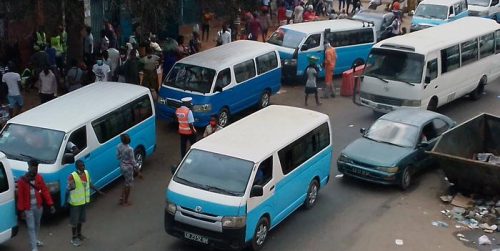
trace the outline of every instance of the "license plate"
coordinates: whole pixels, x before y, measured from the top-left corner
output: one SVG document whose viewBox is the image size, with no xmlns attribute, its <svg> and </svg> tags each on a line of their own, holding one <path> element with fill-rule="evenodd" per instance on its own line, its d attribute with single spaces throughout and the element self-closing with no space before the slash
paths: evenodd
<svg viewBox="0 0 500 251">
<path fill-rule="evenodd" d="M 361 169 L 355 168 L 354 169 L 353 167 L 352 172 L 359 175 L 368 176 L 369 174 L 369 172 Z"/>
<path fill-rule="evenodd" d="M 187 239 L 191 240 L 205 244 L 208 244 L 208 238 L 197 234 L 195 234 L 188 232 L 184 232 L 184 237 Z"/>
<path fill-rule="evenodd" d="M 379 104 L 378 103 L 377 108 L 380 109 L 385 110 L 392 111 L 392 107 L 387 105 Z"/>
</svg>

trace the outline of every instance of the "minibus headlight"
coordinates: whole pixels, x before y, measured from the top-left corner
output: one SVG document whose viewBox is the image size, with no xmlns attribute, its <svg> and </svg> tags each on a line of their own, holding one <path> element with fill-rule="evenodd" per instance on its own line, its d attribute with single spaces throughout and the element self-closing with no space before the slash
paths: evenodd
<svg viewBox="0 0 500 251">
<path fill-rule="evenodd" d="M 398 167 L 376 167 L 376 171 L 377 170 L 389 173 L 397 173 L 399 169 Z"/>
<path fill-rule="evenodd" d="M 403 106 L 421 106 L 421 100 L 403 100 L 402 105 Z"/>
<path fill-rule="evenodd" d="M 174 203 L 167 201 L 167 205 L 166 206 L 167 212 L 173 215 L 175 215 L 177 208 L 177 207 Z"/>
<path fill-rule="evenodd" d="M 223 217 L 222 220 L 222 226 L 225 228 L 241 228 L 245 226 L 246 224 L 246 216 L 241 216 L 239 217 Z"/>
<path fill-rule="evenodd" d="M 46 185 L 48 189 L 50 192 L 51 193 L 56 193 L 60 191 L 60 184 L 57 180 L 56 182 L 47 182 Z"/>
<path fill-rule="evenodd" d="M 193 108 L 193 112 L 209 112 L 213 109 L 212 108 L 211 104 L 205 104 L 201 105 L 194 105 Z"/>
</svg>

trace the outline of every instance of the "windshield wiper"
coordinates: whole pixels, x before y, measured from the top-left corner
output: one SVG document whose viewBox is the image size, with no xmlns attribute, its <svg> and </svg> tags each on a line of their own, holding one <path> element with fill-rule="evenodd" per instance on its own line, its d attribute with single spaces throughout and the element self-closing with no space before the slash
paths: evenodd
<svg viewBox="0 0 500 251">
<path fill-rule="evenodd" d="M 379 79 L 381 81 L 386 82 L 384 83 L 389 83 L 389 81 L 384 79 L 380 77 L 375 75 L 370 75 L 372 74 L 368 75 L 364 74 L 367 76 L 373 77 Z"/>
<path fill-rule="evenodd" d="M 207 186 L 204 186 L 200 184 L 196 183 L 193 182 L 186 179 L 182 178 L 178 176 L 175 176 L 175 179 L 179 179 L 177 180 L 183 181 L 181 183 L 197 188 L 203 189 L 204 190 L 208 190 Z"/>
<path fill-rule="evenodd" d="M 404 80 L 399 79 L 395 79 L 398 81 L 403 82 L 409 85 L 414 86 L 416 85 L 412 83 Z"/>
<path fill-rule="evenodd" d="M 207 185 L 206 187 L 208 191 L 217 192 L 226 194 L 236 196 L 240 194 L 235 192 L 229 191 L 227 190 L 222 188 L 213 186 L 209 186 Z"/>
</svg>

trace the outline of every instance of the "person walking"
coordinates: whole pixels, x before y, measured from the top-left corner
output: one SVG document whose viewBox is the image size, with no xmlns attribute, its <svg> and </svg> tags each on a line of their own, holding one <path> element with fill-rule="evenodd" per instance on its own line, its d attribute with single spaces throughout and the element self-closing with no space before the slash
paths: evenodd
<svg viewBox="0 0 500 251">
<path fill-rule="evenodd" d="M 86 238 L 82 233 L 82 225 L 86 220 L 86 205 L 90 203 L 91 189 L 102 195 L 104 194 L 92 184 L 89 172 L 85 169 L 85 165 L 82 160 L 78 160 L 75 162 L 76 170 L 69 175 L 68 180 L 68 200 L 70 215 L 70 222 L 72 234 L 71 244 L 75 246 L 80 246 L 82 240 L 83 242 Z"/>
<path fill-rule="evenodd" d="M 216 116 L 211 116 L 210 120 L 209 125 L 207 125 L 203 134 L 203 138 L 204 138 L 222 129 L 222 127 L 218 124 L 218 120 Z"/>
<path fill-rule="evenodd" d="M 210 12 L 209 12 L 208 8 L 206 8 L 203 10 L 202 17 L 202 28 L 201 26 L 202 33 L 202 37 L 201 39 L 208 42 L 210 30 L 210 22 L 213 18 L 214 14 Z"/>
<path fill-rule="evenodd" d="M 192 33 L 192 37 L 188 44 L 189 44 L 189 48 L 190 54 L 194 54 L 200 52 L 201 50 L 201 42 L 200 37 L 198 32 L 194 31 Z"/>
<path fill-rule="evenodd" d="M 346 4 L 346 0 L 339 0 L 339 13 L 342 13 L 344 11 L 345 13 Z"/>
<path fill-rule="evenodd" d="M 222 27 L 222 28 L 218 33 L 216 42 L 217 46 L 226 44 L 231 42 L 232 38 L 231 37 L 232 35 L 228 24 L 224 24 Z"/>
<path fill-rule="evenodd" d="M 248 25 L 250 33 L 249 34 L 249 39 L 252 40 L 257 41 L 258 39 L 259 34 L 263 33 L 262 32 L 262 29 L 257 13 L 253 13 L 252 16 L 253 17 Z"/>
<path fill-rule="evenodd" d="M 113 81 L 117 81 L 118 76 L 117 75 L 117 69 L 120 65 L 121 63 L 120 54 L 119 50 L 114 47 L 111 47 L 107 49 L 107 53 L 108 57 L 106 60 L 106 64 L 109 65 L 110 69 L 110 80 Z"/>
<path fill-rule="evenodd" d="M 71 67 L 68 71 L 66 75 L 65 87 L 68 92 L 70 92 L 82 87 L 83 77 L 84 73 L 82 69 L 80 69 L 78 62 L 76 59 L 72 59 L 71 62 Z"/>
<path fill-rule="evenodd" d="M 86 26 L 85 29 L 84 44 L 83 42 L 84 48 L 84 61 L 86 65 L 90 65 L 93 63 L 94 45 L 94 39 L 91 31 L 91 27 L 90 26 Z"/>
<path fill-rule="evenodd" d="M 317 79 L 319 72 L 320 71 L 318 65 L 317 67 L 317 62 L 318 58 L 314 56 L 309 56 L 308 61 L 309 59 L 309 64 L 305 70 L 307 78 L 305 88 L 305 106 L 309 105 L 308 104 L 308 98 L 309 94 L 314 94 L 315 96 L 316 103 L 318 106 L 321 105 L 318 98 L 317 85 Z"/>
<path fill-rule="evenodd" d="M 48 66 L 45 66 L 45 67 L 41 73 L 40 71 L 39 78 L 39 95 L 41 104 L 42 104 L 49 101 L 53 99 L 57 96 L 57 80 L 55 74 L 50 70 Z"/>
<path fill-rule="evenodd" d="M 154 54 L 151 48 L 152 47 L 147 47 L 146 50 L 147 55 L 143 57 L 140 61 L 140 65 L 142 65 L 143 75 L 143 80 L 140 84 L 150 89 L 151 90 L 158 90 L 158 78 L 157 69 L 160 63 L 160 57 Z"/>
<path fill-rule="evenodd" d="M 189 141 L 190 145 L 193 145 L 196 141 L 196 130 L 193 124 L 194 122 L 194 118 L 193 114 L 191 110 L 192 104 L 192 97 L 186 97 L 181 99 L 182 105 L 175 111 L 178 122 L 178 132 L 180 135 L 180 146 L 181 158 L 185 158 L 184 157 L 187 151 L 187 142 Z"/>
<path fill-rule="evenodd" d="M 262 41 L 265 42 L 266 42 L 268 31 L 272 24 L 271 19 L 271 18 L 267 9 L 264 9 L 261 14 L 258 18 L 260 24 L 262 37 Z"/>
<path fill-rule="evenodd" d="M 120 164 L 121 173 L 124 178 L 124 184 L 119 202 L 119 205 L 126 206 L 132 205 L 131 201 L 129 200 L 130 192 L 134 179 L 134 174 L 137 173 L 138 177 L 142 180 L 142 175 L 140 172 L 139 166 L 135 158 L 134 149 L 130 146 L 131 140 L 129 134 L 121 134 L 120 137 L 121 143 L 117 147 L 117 158 Z"/>
<path fill-rule="evenodd" d="M 109 77 L 111 71 L 110 66 L 105 63 L 105 60 L 103 55 L 100 56 L 100 57 L 93 66 L 92 68 L 92 72 L 94 73 L 96 78 L 94 79 L 97 81 L 108 81 Z M 107 54 L 107 51 L 106 51 L 102 54 Z"/>
<path fill-rule="evenodd" d="M 135 84 L 139 84 L 139 60 L 137 57 L 136 49 L 132 49 L 129 54 L 129 56 L 125 63 L 122 65 L 123 69 L 125 80 L 126 83 Z"/>
<path fill-rule="evenodd" d="M 334 49 L 328 41 L 326 44 L 325 42 L 325 58 L 324 62 L 325 74 L 325 89 L 323 93 L 323 98 L 328 98 L 328 96 L 335 97 L 335 91 L 333 82 L 333 78 L 335 66 L 336 64 L 337 56 L 335 48 Z"/>
<path fill-rule="evenodd" d="M 293 14 L 294 17 L 293 20 L 294 23 L 299 23 L 303 22 L 304 4 L 305 3 L 301 1 L 295 8 Z"/>
<path fill-rule="evenodd" d="M 19 114 L 24 104 L 23 98 L 20 91 L 21 79 L 20 74 L 15 72 L 13 63 L 8 68 L 6 73 L 2 75 L 2 82 L 6 84 L 7 88 L 7 98 L 9 105 L 9 114 L 10 118 L 11 118 Z"/>
<path fill-rule="evenodd" d="M 55 214 L 55 209 L 51 195 L 42 177 L 38 173 L 38 163 L 35 159 L 28 162 L 28 172 L 18 180 L 17 187 L 17 208 L 21 216 L 26 222 L 29 237 L 32 251 L 38 251 L 38 247 L 43 246 L 43 242 L 38 239 L 38 235 L 40 230 L 40 223 L 43 212 L 43 203 L 50 207 L 50 213 Z"/>
</svg>

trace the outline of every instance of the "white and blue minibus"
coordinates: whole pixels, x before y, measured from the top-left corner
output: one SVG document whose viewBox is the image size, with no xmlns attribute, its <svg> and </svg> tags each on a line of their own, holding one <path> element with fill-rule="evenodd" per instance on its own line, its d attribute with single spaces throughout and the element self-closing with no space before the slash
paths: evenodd
<svg viewBox="0 0 500 251">
<path fill-rule="evenodd" d="M 325 42 L 329 42 L 336 49 L 337 57 L 334 74 L 339 74 L 351 68 L 354 64 L 359 65 L 364 63 L 371 48 L 377 40 L 376 36 L 376 32 L 372 24 L 359 20 L 340 19 L 336 20 L 331 20 L 301 23 L 285 25 L 278 28 L 271 36 L 267 42 L 277 46 L 282 60 L 283 74 L 284 81 L 290 81 L 298 77 L 303 77 L 305 70 L 309 63 L 308 56 L 314 56 L 318 58 L 320 63 L 324 61 Z M 320 71 L 320 77 L 324 77 L 324 71 Z"/>
<path fill-rule="evenodd" d="M 208 124 L 211 116 L 218 116 L 220 126 L 225 126 L 229 121 L 230 116 L 254 105 L 263 108 L 269 104 L 271 95 L 277 93 L 281 86 L 281 68 L 280 59 L 275 47 L 269 44 L 253 41 L 244 40 L 233 42 L 191 55 L 178 61 L 170 71 L 160 89 L 157 108 L 159 119 L 175 120 L 175 109 L 181 105 L 180 100 L 185 97 L 192 97 L 195 126 L 204 126 Z"/>
<path fill-rule="evenodd" d="M 411 22 L 410 31 L 415 31 L 447 23 L 465 17 L 469 16 L 467 0 L 424 0 L 418 4 L 414 15 Z"/>
<path fill-rule="evenodd" d="M 135 156 L 141 168 L 146 157 L 152 154 L 156 147 L 156 126 L 154 105 L 150 90 L 141 86 L 122 83 L 102 82 L 97 82 L 59 97 L 25 112 L 9 120 L 0 134 L 0 151 L 4 152 L 7 157 L 16 179 L 24 175 L 28 167 L 27 160 L 34 159 L 39 161 L 39 172 L 43 177 L 52 195 L 56 205 L 63 206 L 65 202 L 65 193 L 69 174 L 75 170 L 74 159 L 79 159 L 83 160 L 92 177 L 93 182 L 96 187 L 101 188 L 118 178 L 121 174 L 118 161 L 116 157 L 116 148 L 120 141 L 119 134 L 128 133 L 131 139 L 131 145 L 135 151 Z M 68 146 L 74 145 L 78 148 L 79 152 L 72 152 Z"/>
<path fill-rule="evenodd" d="M 13 176 L 10 168 L 4 154 L 0 152 L 0 244 L 1 244 L 12 238 L 16 235 L 18 231 L 15 198 L 15 185 Z"/>
<path fill-rule="evenodd" d="M 263 246 L 269 231 L 275 227 L 299 207 L 312 208 L 317 200 L 318 190 L 326 185 L 329 180 L 333 149 L 331 141 L 331 128 L 328 116 L 319 112 L 293 107 L 272 105 L 240 120 L 194 144 L 173 175 L 166 192 L 165 229 L 167 233 L 182 239 L 210 247 L 238 249 L 248 246 L 254 249 L 259 249 Z"/>
</svg>

